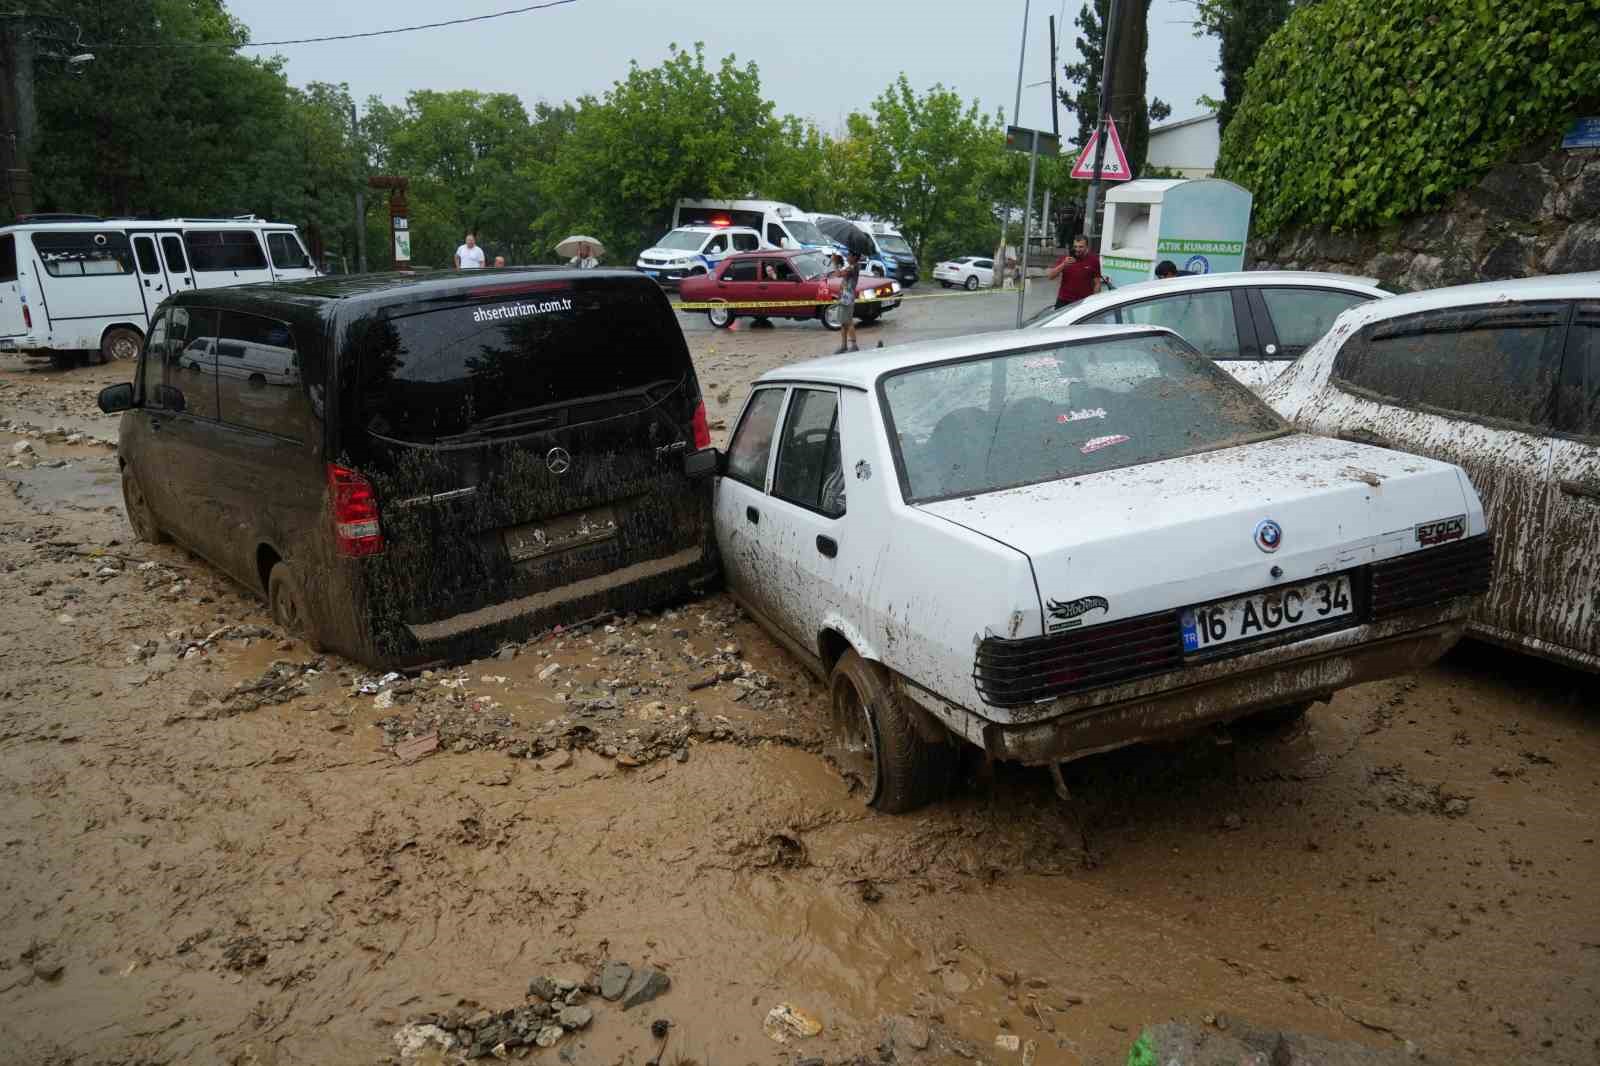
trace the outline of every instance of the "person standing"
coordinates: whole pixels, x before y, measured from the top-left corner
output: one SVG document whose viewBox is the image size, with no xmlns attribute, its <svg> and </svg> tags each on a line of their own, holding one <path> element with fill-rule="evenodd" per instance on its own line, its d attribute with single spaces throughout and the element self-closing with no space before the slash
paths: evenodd
<svg viewBox="0 0 1600 1066">
<path fill-rule="evenodd" d="M 494 260 L 493 264 L 496 269 L 506 267 L 506 258 L 502 255 L 497 255 Z"/>
<path fill-rule="evenodd" d="M 859 351 L 856 339 L 856 330 L 854 312 L 856 289 L 860 275 L 860 252 L 850 252 L 848 264 L 834 273 L 841 281 L 838 304 L 842 321 L 840 346 L 834 354 L 842 354 L 848 351 Z"/>
<path fill-rule="evenodd" d="M 569 260 L 569 266 L 579 269 L 594 269 L 598 267 L 599 261 L 597 257 L 593 255 L 592 247 L 586 243 L 580 243 L 576 255 Z"/>
<path fill-rule="evenodd" d="M 482 269 L 485 265 L 485 255 L 483 251 L 477 244 L 475 234 L 469 231 L 465 235 L 463 244 L 458 247 L 455 254 L 455 266 L 459 269 Z"/>
<path fill-rule="evenodd" d="M 1047 279 L 1060 278 L 1057 298 L 1054 306 L 1059 309 L 1099 292 L 1101 283 L 1101 266 L 1099 256 L 1091 251 L 1086 236 L 1078 234 L 1073 241 L 1071 254 L 1062 257 L 1046 274 Z"/>
</svg>

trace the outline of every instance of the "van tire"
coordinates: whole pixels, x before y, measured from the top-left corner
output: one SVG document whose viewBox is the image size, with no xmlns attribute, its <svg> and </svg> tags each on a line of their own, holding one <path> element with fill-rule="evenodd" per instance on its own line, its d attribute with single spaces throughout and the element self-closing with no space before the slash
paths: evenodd
<svg viewBox="0 0 1600 1066">
<path fill-rule="evenodd" d="M 865 804 L 885 813 L 899 814 L 914 810 L 943 795 L 957 761 L 957 752 L 950 744 L 928 741 L 921 736 L 902 698 L 893 688 L 888 671 L 882 665 L 865 661 L 852 649 L 844 652 L 830 675 L 830 737 L 828 750 L 841 772 L 858 780 L 864 789 Z"/>
<path fill-rule="evenodd" d="M 274 623 L 288 635 L 303 637 L 314 651 L 320 648 L 305 602 L 303 588 L 289 564 L 280 561 L 273 565 L 268 579 L 267 596 L 269 608 Z"/>
<path fill-rule="evenodd" d="M 731 326 L 735 316 L 731 309 L 724 307 L 714 307 L 707 310 L 708 321 L 714 328 L 725 329 Z"/>
<path fill-rule="evenodd" d="M 126 464 L 122 467 L 121 478 L 125 512 L 137 539 L 153 544 L 166 543 L 170 538 L 159 525 L 145 495 L 138 477 L 131 465 Z"/>
<path fill-rule="evenodd" d="M 127 362 L 137 359 L 142 346 L 142 338 L 138 330 L 125 326 L 116 326 L 107 330 L 102 337 L 99 353 L 99 362 L 103 364 L 118 362 Z"/>
</svg>

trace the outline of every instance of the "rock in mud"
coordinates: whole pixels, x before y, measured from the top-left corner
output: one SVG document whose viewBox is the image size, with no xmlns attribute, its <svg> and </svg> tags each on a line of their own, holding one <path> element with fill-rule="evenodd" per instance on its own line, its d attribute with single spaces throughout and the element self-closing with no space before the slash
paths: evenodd
<svg viewBox="0 0 1600 1066">
<path fill-rule="evenodd" d="M 451 1051 L 456 1045 L 455 1039 L 446 1031 L 434 1024 L 409 1024 L 396 1031 L 393 1041 L 399 1053 L 401 1063 L 407 1065 L 417 1061 L 426 1052 L 435 1048 L 441 1053 Z"/>
<path fill-rule="evenodd" d="M 229 970 L 241 971 L 257 968 L 266 964 L 268 957 L 265 943 L 257 936 L 241 936 L 222 944 L 223 964 Z"/>
<path fill-rule="evenodd" d="M 890 1042 L 897 1048 L 903 1047 L 918 1051 L 925 1050 L 931 1042 L 931 1032 L 928 1026 L 919 1020 L 906 1016 L 895 1016 L 886 1020 L 885 1025 Z"/>
<path fill-rule="evenodd" d="M 1017 1034 L 1003 1033 L 996 1036 L 995 1041 L 996 1050 L 1012 1053 L 1019 1052 L 1021 1045 L 1021 1039 Z"/>
<path fill-rule="evenodd" d="M 553 771 L 562 769 L 572 764 L 572 755 L 569 750 L 563 749 L 555 752 L 538 761 L 539 769 L 546 771 Z"/>
<path fill-rule="evenodd" d="M 1162 1066 L 1210 1066 L 1214 1063 L 1245 1063 L 1262 1066 L 1398 1066 L 1415 1061 L 1402 1050 L 1373 1048 L 1361 1044 L 1330 1040 L 1320 1037 L 1270 1030 L 1257 1030 L 1245 1024 L 1236 1024 L 1233 1032 L 1223 1033 L 1201 1026 L 1167 1023 L 1145 1027 L 1131 1049 L 1126 1062 L 1158 1064 Z"/>
<path fill-rule="evenodd" d="M 645 967 L 633 973 L 625 989 L 622 1000 L 622 1008 L 626 1010 L 652 1001 L 665 993 L 670 987 L 670 978 L 666 973 L 652 967 Z"/>
<path fill-rule="evenodd" d="M 593 1011 L 590 1007 L 578 1005 L 579 1006 L 569 1006 L 560 1011 L 557 1019 L 561 1026 L 568 1030 L 578 1030 L 586 1028 L 593 1019 Z"/>
<path fill-rule="evenodd" d="M 565 1033 L 560 1025 L 551 1025 L 543 1028 L 539 1031 L 535 1039 L 536 1046 L 540 1048 L 548 1048 L 554 1046 Z"/>
<path fill-rule="evenodd" d="M 552 979 L 546 976 L 537 976 L 529 980 L 527 992 L 528 996 L 538 998 L 548 1002 L 556 999 L 559 994 L 555 983 Z"/>
<path fill-rule="evenodd" d="M 625 962 L 614 960 L 608 960 L 602 966 L 599 983 L 601 996 L 608 1001 L 616 1001 L 622 997 L 633 974 L 632 966 Z"/>
</svg>

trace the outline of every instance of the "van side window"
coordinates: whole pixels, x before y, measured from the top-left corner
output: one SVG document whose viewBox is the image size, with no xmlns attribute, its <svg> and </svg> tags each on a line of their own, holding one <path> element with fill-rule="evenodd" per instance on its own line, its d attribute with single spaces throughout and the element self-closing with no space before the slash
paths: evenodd
<svg viewBox="0 0 1600 1066">
<path fill-rule="evenodd" d="M 185 412 L 198 417 L 213 420 L 218 419 L 218 407 L 215 344 L 217 312 L 209 309 L 177 306 L 170 309 L 168 328 L 168 383 L 182 391 Z"/>
<path fill-rule="evenodd" d="M 127 236 L 119 232 L 60 231 L 32 233 L 33 246 L 46 272 L 55 277 L 71 277 L 125 274 L 133 273 L 133 255 Z"/>
<path fill-rule="evenodd" d="M 708 255 L 719 255 L 724 254 L 727 250 L 726 236 L 719 234 L 711 239 L 704 248 L 703 254 Z"/>
<path fill-rule="evenodd" d="M 184 241 L 195 270 L 204 272 L 217 271 L 260 270 L 267 268 L 267 261 L 254 231 L 244 229 L 206 231 L 192 230 L 185 233 Z"/>
<path fill-rule="evenodd" d="M 135 236 L 132 241 L 140 272 L 144 274 L 153 275 L 160 274 L 161 268 L 157 256 L 153 239 L 148 236 Z"/>
<path fill-rule="evenodd" d="M 1556 428 L 1560 432 L 1600 438 L 1600 302 L 1578 304 L 1568 334 L 1558 401 Z"/>
<path fill-rule="evenodd" d="M 161 242 L 167 269 L 170 273 L 179 274 L 186 274 L 188 270 L 182 242 L 175 235 L 166 235 L 161 238 Z"/>
<path fill-rule="evenodd" d="M 17 277 L 16 241 L 14 235 L 8 234 L 0 236 L 0 283 L 16 281 Z"/>
<path fill-rule="evenodd" d="M 784 229 L 776 223 L 769 223 L 766 230 L 768 242 L 775 247 L 782 248 L 790 246 L 788 237 Z"/>
<path fill-rule="evenodd" d="M 311 267 L 310 260 L 293 233 L 276 231 L 267 234 L 273 267 L 280 269 L 305 269 Z"/>
<path fill-rule="evenodd" d="M 1466 416 L 1502 420 L 1542 429 L 1552 426 L 1566 307 L 1558 302 L 1438 310 L 1372 324 L 1341 348 L 1333 369 L 1334 379 L 1407 407 L 1428 407 Z"/>
<path fill-rule="evenodd" d="M 214 350 L 221 418 L 224 422 L 298 441 L 306 440 L 311 417 L 300 371 L 300 362 L 289 325 L 275 319 L 224 310 L 221 314 Z"/>
</svg>

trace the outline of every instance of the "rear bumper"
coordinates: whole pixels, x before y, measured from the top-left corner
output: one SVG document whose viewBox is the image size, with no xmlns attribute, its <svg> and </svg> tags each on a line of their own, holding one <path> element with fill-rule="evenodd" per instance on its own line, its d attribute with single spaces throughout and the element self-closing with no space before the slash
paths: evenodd
<svg viewBox="0 0 1600 1066">
<path fill-rule="evenodd" d="M 1179 736 L 1276 707 L 1327 698 L 1341 688 L 1418 671 L 1439 659 L 1463 636 L 1471 600 L 1464 598 L 1433 607 L 1224 660 L 1027 707 L 1027 721 L 995 722 L 947 704 L 933 706 L 928 695 L 908 688 L 907 693 L 996 758 L 1037 766 L 1073 759 L 1138 743 Z M 951 722 L 952 711 L 963 720 Z"/>
</svg>

